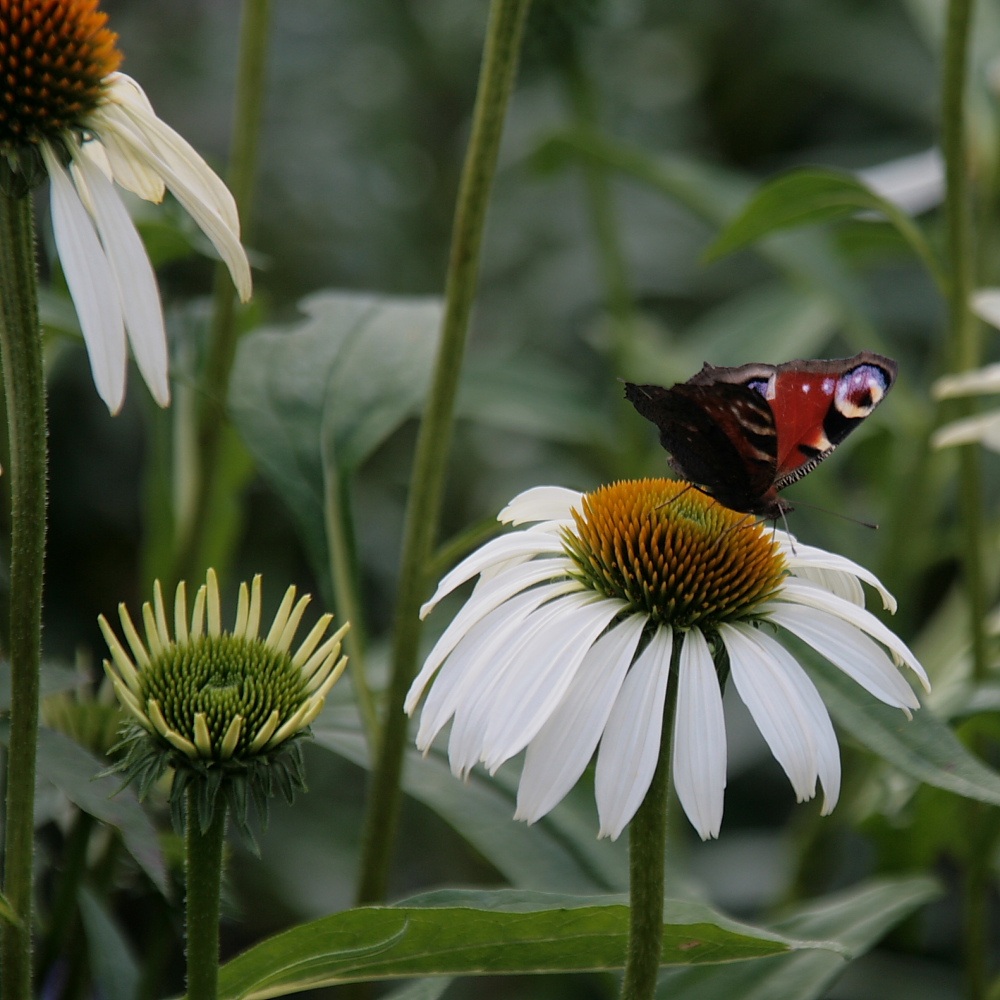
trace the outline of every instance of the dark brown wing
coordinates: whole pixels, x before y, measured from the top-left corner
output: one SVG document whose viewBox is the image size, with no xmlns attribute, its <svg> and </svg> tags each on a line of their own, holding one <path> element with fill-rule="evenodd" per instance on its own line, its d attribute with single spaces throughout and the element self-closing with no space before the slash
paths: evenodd
<svg viewBox="0 0 1000 1000">
<path fill-rule="evenodd" d="M 685 383 L 668 388 L 626 383 L 625 395 L 641 414 L 659 427 L 661 445 L 670 453 L 672 466 L 679 475 L 696 484 L 725 506 L 738 511 L 768 514 L 774 501 L 774 480 L 777 461 L 777 438 L 773 416 L 767 400 L 757 391 L 742 385 L 720 382 L 701 385 Z"/>
</svg>

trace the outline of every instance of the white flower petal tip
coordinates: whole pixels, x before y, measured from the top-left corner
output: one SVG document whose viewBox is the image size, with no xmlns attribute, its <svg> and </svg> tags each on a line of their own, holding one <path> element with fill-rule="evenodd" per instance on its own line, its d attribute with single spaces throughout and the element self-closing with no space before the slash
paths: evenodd
<svg viewBox="0 0 1000 1000">
<path fill-rule="evenodd" d="M 584 494 L 561 487 L 546 486 L 532 488 L 518 495 L 499 512 L 497 519 L 502 522 L 515 525 L 541 521 L 563 521 L 572 519 L 572 509 L 578 507 Z"/>
<path fill-rule="evenodd" d="M 970 298 L 970 307 L 977 316 L 994 327 L 1000 329 L 1000 288 L 983 288 L 973 293 Z"/>
<path fill-rule="evenodd" d="M 992 451 L 1000 452 L 1000 411 L 994 411 L 955 421 L 940 428 L 931 437 L 931 446 L 936 449 L 971 444 L 980 444 Z"/>
<path fill-rule="evenodd" d="M 976 370 L 941 377 L 932 385 L 932 395 L 936 400 L 973 395 L 980 395 L 1000 392 L 1000 364 L 991 364 Z"/>
<path fill-rule="evenodd" d="M 936 147 L 921 152 L 889 161 L 857 172 L 858 177 L 863 181 L 877 194 L 911 214 L 919 214 L 940 203 L 944 196 L 945 175 L 943 157 Z"/>
</svg>

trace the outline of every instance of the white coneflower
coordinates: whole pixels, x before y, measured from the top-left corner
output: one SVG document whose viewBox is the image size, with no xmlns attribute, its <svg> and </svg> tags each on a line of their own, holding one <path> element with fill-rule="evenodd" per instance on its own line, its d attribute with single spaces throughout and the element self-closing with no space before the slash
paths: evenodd
<svg viewBox="0 0 1000 1000">
<path fill-rule="evenodd" d="M 476 589 L 437 642 L 408 693 L 409 714 L 429 687 L 416 740 L 425 751 L 450 719 L 452 724 L 448 748 L 452 770 L 462 776 L 480 761 L 491 771 L 527 747 L 515 817 L 532 822 L 544 815 L 570 791 L 598 747 L 595 782 L 601 834 L 617 838 L 643 800 L 657 764 L 671 659 L 678 664 L 672 771 L 676 792 L 693 826 L 704 839 L 719 835 L 727 766 L 721 687 L 728 674 L 801 801 L 812 797 L 820 780 L 827 814 L 836 804 L 841 780 L 838 744 L 827 710 L 809 676 L 780 641 L 785 632 L 800 638 L 884 702 L 908 712 L 919 703 L 888 654 L 911 667 L 926 687 L 924 670 L 904 643 L 863 607 L 862 579 L 878 590 L 886 607 L 895 609 L 893 599 L 872 574 L 845 558 L 797 542 L 724 507 L 681 482 L 651 480 L 619 483 L 585 494 L 548 486 L 518 495 L 499 516 L 502 522 L 533 525 L 489 542 L 445 576 L 423 614 L 459 585 L 478 575 Z"/>
<path fill-rule="evenodd" d="M 295 601 L 296 587 L 289 587 L 266 636 L 260 637 L 261 577 L 240 585 L 236 622 L 231 632 L 222 629 L 219 590 L 215 572 L 209 569 L 206 584 L 199 587 L 189 619 L 185 582 L 178 584 L 174 605 L 174 631 L 171 635 L 161 589 L 157 581 L 152 604 L 143 604 L 144 642 L 124 605 L 118 607 L 127 650 L 103 616 L 98 619 L 112 657 L 103 663 L 121 704 L 135 725 L 123 744 L 129 752 L 118 768 L 145 793 L 170 766 L 176 770 L 171 797 L 176 817 L 183 808 L 181 792 L 202 777 L 210 804 L 219 787 L 233 800 L 237 822 L 245 822 L 247 790 L 254 794 L 260 806 L 264 792 L 269 794 L 276 780 L 269 770 L 321 712 L 326 696 L 347 665 L 340 643 L 349 625 L 324 639 L 333 615 L 323 615 L 293 654 L 289 649 L 310 597 L 306 595 Z M 302 786 L 301 763 L 293 757 L 276 782 L 288 792 Z"/>
<path fill-rule="evenodd" d="M 229 268 L 242 300 L 251 296 L 250 269 L 243 249 L 235 201 L 225 185 L 182 137 L 157 118 L 140 85 L 117 70 L 122 58 L 96 0 L 0 0 L 0 182 L 8 193 L 22 193 L 47 174 L 50 179 L 52 220 L 57 250 L 78 315 L 98 392 L 114 414 L 124 400 L 128 342 L 150 391 L 160 406 L 169 403 L 168 358 L 161 303 L 152 264 L 114 184 L 150 201 L 159 202 L 168 187 L 205 232 Z"/>
</svg>

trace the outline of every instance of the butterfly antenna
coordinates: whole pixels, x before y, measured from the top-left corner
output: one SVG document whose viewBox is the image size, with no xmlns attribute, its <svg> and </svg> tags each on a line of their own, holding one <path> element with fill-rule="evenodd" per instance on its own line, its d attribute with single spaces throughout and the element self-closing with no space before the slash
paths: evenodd
<svg viewBox="0 0 1000 1000">
<path fill-rule="evenodd" d="M 800 507 L 804 507 L 836 516 L 853 523 L 867 528 L 873 530 L 879 530 L 878 524 L 861 520 L 839 512 L 798 500 L 796 500 L 793 506 Z M 784 521 L 784 513 L 782 510 L 782 518 Z"/>
<path fill-rule="evenodd" d="M 790 532 L 787 520 L 786 513 L 784 506 L 779 506 L 779 514 L 783 523 L 785 533 L 788 538 L 793 556 L 797 556 L 794 539 Z M 776 531 L 776 518 L 774 524 L 774 528 Z"/>
<path fill-rule="evenodd" d="M 670 505 L 678 500 L 687 492 L 692 489 L 697 489 L 693 483 L 688 483 L 683 490 L 682 490 L 673 497 L 656 506 L 653 510 L 659 510 Z"/>
</svg>

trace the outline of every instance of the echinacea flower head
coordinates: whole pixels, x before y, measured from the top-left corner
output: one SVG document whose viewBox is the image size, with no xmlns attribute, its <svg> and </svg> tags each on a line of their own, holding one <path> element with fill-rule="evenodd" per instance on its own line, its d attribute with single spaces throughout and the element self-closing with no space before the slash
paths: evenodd
<svg viewBox="0 0 1000 1000">
<path fill-rule="evenodd" d="M 182 137 L 157 118 L 144 92 L 133 79 L 117 71 L 122 57 L 96 0 L 0 0 L 0 189 L 11 196 L 22 196 L 47 175 L 51 186 L 51 215 L 57 250 L 85 340 L 97 390 L 113 414 L 124 401 L 128 345 L 153 396 L 161 406 L 169 403 L 168 358 L 162 309 L 152 264 L 116 188 L 123 188 L 150 202 L 160 202 L 168 187 L 211 240 L 228 267 L 240 297 L 246 301 L 252 292 L 249 265 L 242 246 L 236 205 L 226 186 Z"/>
<path fill-rule="evenodd" d="M 175 823 L 180 826 L 188 787 L 196 792 L 203 829 L 208 827 L 218 794 L 224 795 L 240 828 L 245 832 L 249 791 L 264 819 L 267 797 L 278 786 L 288 798 L 304 785 L 299 739 L 322 710 L 326 696 L 347 665 L 340 648 L 347 624 L 325 639 L 333 615 L 323 615 L 293 654 L 290 646 L 310 599 L 307 594 L 296 600 L 296 588 L 289 586 L 266 636 L 259 635 L 261 612 L 261 576 L 255 577 L 251 586 L 241 584 L 233 631 L 223 630 L 217 575 L 209 569 L 206 584 L 199 588 L 189 615 L 185 582 L 178 584 L 173 609 L 174 629 L 171 635 L 161 587 L 155 584 L 153 602 L 142 605 L 143 639 L 124 605 L 118 607 L 126 648 L 103 615 L 98 619 L 112 657 L 103 664 L 131 724 L 120 746 L 126 752 L 116 768 L 138 784 L 141 797 L 171 768 L 175 771 L 170 800 Z"/>
<path fill-rule="evenodd" d="M 480 761 L 491 771 L 526 748 L 515 817 L 532 823 L 553 808 L 577 782 L 596 751 L 595 791 L 602 836 L 618 837 L 642 802 L 658 761 L 668 683 L 677 685 L 671 761 L 674 788 L 687 815 L 702 839 L 717 836 L 722 822 L 727 753 L 721 691 L 730 679 L 801 801 L 811 798 L 822 783 L 825 814 L 834 808 L 840 789 L 839 749 L 827 709 L 808 674 L 782 642 L 788 634 L 802 640 L 884 702 L 907 712 L 920 704 L 895 663 L 905 663 L 927 687 L 926 673 L 905 644 L 864 607 L 863 580 L 878 591 L 886 608 L 895 610 L 894 600 L 874 576 L 848 559 L 796 542 L 786 534 L 726 508 L 687 484 L 665 480 L 625 481 L 584 494 L 555 487 L 537 487 L 514 498 L 498 519 L 523 528 L 488 542 L 445 576 L 423 613 L 464 582 L 479 577 L 470 597 L 436 643 L 408 694 L 406 709 L 411 715 L 426 692 L 416 743 L 425 752 L 450 720 L 448 751 L 453 772 L 463 777 Z"/>
</svg>

